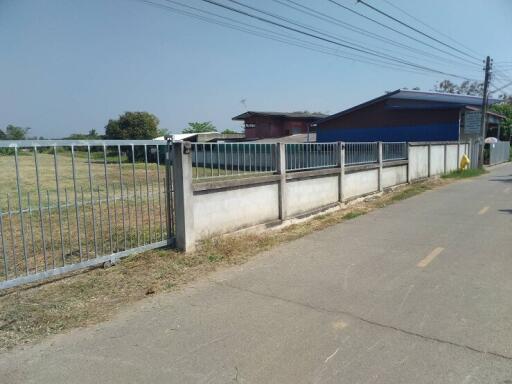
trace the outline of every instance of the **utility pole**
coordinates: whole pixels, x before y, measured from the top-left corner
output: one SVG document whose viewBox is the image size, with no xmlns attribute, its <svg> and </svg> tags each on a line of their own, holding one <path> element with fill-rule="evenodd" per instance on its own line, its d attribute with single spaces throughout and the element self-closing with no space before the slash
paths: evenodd
<svg viewBox="0 0 512 384">
<path fill-rule="evenodd" d="M 491 59 L 487 55 L 485 63 L 485 72 L 483 93 L 482 97 L 481 118 L 481 135 L 482 135 L 479 154 L 478 164 L 479 168 L 483 166 L 484 148 L 485 144 L 486 126 L 487 99 L 488 97 L 488 88 L 490 77 L 491 63 Z"/>
</svg>

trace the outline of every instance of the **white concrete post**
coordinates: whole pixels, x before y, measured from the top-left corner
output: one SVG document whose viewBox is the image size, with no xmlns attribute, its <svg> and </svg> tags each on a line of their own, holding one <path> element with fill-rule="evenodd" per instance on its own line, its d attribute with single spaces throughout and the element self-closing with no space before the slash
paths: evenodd
<svg viewBox="0 0 512 384">
<path fill-rule="evenodd" d="M 460 170 L 460 141 L 457 141 L 457 170 Z"/>
<path fill-rule="evenodd" d="M 444 147 L 444 172 L 446 175 L 447 171 L 447 144 L 445 144 Z"/>
<path fill-rule="evenodd" d="M 280 176 L 278 194 L 279 192 L 279 220 L 286 220 L 287 215 L 286 210 L 286 147 L 284 143 L 278 143 L 277 148 L 277 171 Z"/>
<path fill-rule="evenodd" d="M 411 177 L 411 147 L 409 142 L 407 142 L 407 183 L 409 183 L 410 184 L 412 180 Z"/>
<path fill-rule="evenodd" d="M 383 171 L 383 144 L 380 140 L 378 143 L 378 161 L 379 165 L 378 172 L 378 191 L 382 193 L 383 187 L 382 179 Z"/>
<path fill-rule="evenodd" d="M 191 143 L 187 142 L 178 142 L 173 144 L 173 155 L 174 153 L 173 163 L 174 193 L 175 213 L 175 224 L 176 246 L 179 249 L 187 252 L 195 249 L 195 239 L 193 209 L 192 169 Z"/>
<path fill-rule="evenodd" d="M 431 176 L 431 145 L 429 142 L 428 147 L 428 178 L 432 177 Z"/>
<path fill-rule="evenodd" d="M 339 173 L 338 184 L 339 193 L 338 194 L 338 201 L 341 203 L 345 202 L 344 201 L 343 188 L 343 182 L 345 171 L 345 146 L 344 142 L 338 142 L 338 161 L 340 169 Z"/>
</svg>

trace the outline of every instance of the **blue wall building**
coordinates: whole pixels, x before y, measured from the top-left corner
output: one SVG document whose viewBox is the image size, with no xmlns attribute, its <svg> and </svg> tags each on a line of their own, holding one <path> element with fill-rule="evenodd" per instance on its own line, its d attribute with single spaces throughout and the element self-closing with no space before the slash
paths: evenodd
<svg viewBox="0 0 512 384">
<path fill-rule="evenodd" d="M 335 141 L 356 142 L 365 142 L 382 141 L 386 142 L 401 141 L 455 141 L 463 139 L 464 134 L 461 123 L 466 109 L 474 110 L 481 106 L 483 98 L 472 96 L 429 92 L 402 90 L 397 90 L 346 110 L 327 117 L 316 122 L 317 142 L 331 142 Z"/>
</svg>

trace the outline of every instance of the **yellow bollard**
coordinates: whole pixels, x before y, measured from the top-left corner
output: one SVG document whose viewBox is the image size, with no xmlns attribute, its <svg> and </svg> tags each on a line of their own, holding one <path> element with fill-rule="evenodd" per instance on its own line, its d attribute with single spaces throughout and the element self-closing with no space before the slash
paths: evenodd
<svg viewBox="0 0 512 384">
<path fill-rule="evenodd" d="M 465 154 L 463 154 L 461 159 L 460 162 L 460 166 L 461 170 L 463 170 L 468 168 L 470 164 L 470 160 L 468 156 Z"/>
</svg>

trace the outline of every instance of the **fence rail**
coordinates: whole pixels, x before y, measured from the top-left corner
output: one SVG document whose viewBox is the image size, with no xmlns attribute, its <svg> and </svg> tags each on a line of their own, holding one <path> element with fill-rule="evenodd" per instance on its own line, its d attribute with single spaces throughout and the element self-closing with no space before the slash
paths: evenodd
<svg viewBox="0 0 512 384">
<path fill-rule="evenodd" d="M 345 165 L 354 165 L 361 164 L 374 163 L 378 162 L 378 143 L 374 142 L 368 143 L 356 142 L 345 143 Z"/>
<path fill-rule="evenodd" d="M 339 165 L 338 155 L 339 147 L 338 143 L 306 143 L 302 144 L 285 144 L 286 164 L 286 171 L 294 171 L 332 167 Z"/>
<path fill-rule="evenodd" d="M 0 141 L 0 256 L 0 289 L 102 262 L 106 257 L 112 259 L 131 253 L 168 243 L 173 234 L 173 213 L 172 184 L 169 164 L 171 160 L 171 146 L 165 141 L 119 141 L 114 140 L 98 141 L 41 140 L 37 141 Z"/>
<path fill-rule="evenodd" d="M 262 173 L 269 173 L 276 172 L 277 168 L 276 157 L 277 159 L 277 144 L 271 143 L 264 143 L 260 144 L 252 143 L 192 143 L 192 154 L 193 178 L 197 180 L 200 179 L 254 175 Z"/>
<path fill-rule="evenodd" d="M 407 159 L 408 153 L 407 142 L 383 142 L 382 145 L 383 157 L 383 161 L 403 160 Z"/>
</svg>

